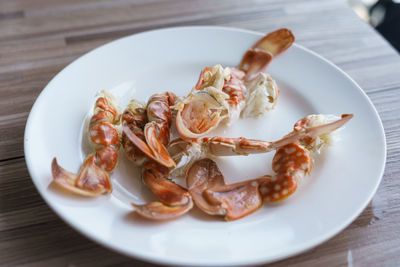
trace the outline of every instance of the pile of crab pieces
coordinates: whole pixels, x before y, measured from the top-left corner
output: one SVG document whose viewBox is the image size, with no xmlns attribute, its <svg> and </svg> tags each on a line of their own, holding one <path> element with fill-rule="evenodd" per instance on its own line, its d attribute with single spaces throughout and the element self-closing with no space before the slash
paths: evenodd
<svg viewBox="0 0 400 267">
<path fill-rule="evenodd" d="M 95 105 L 89 125 L 88 136 L 95 152 L 87 156 L 77 175 L 62 168 L 54 157 L 51 167 L 54 182 L 61 188 L 70 192 L 86 196 L 95 196 L 112 193 L 112 184 L 110 175 L 117 165 L 118 159 L 118 149 L 122 146 L 128 159 L 136 166 L 141 168 L 142 181 L 159 200 L 142 205 L 131 203 L 136 214 L 152 220 L 170 220 L 181 216 L 196 206 L 207 214 L 222 216 L 227 220 L 236 220 L 254 212 L 262 206 L 264 202 L 275 202 L 286 198 L 296 191 L 299 180 L 311 171 L 313 159 L 311 155 L 330 144 L 330 134 L 352 119 L 353 114 L 345 114 L 340 118 L 329 122 L 324 115 L 310 115 L 295 123 L 293 131 L 282 138 L 274 142 L 242 138 L 205 137 L 221 124 L 232 124 L 240 117 L 257 117 L 274 108 L 279 96 L 279 89 L 275 81 L 264 71 L 272 59 L 290 47 L 294 40 L 292 33 L 285 28 L 265 35 L 246 52 L 239 66 L 224 68 L 220 65 L 205 68 L 201 73 L 196 84 L 186 97 L 178 98 L 171 91 L 152 95 L 146 104 L 133 98 L 122 113 L 116 100 L 110 93 L 102 92 Z M 216 157 L 268 153 L 275 150 L 272 166 L 273 173 L 229 185 L 215 162 L 211 159 Z M 170 177 L 186 177 L 186 188 L 177 184 Z M 170 142 L 172 127 L 175 127 L 180 137 Z"/>
</svg>

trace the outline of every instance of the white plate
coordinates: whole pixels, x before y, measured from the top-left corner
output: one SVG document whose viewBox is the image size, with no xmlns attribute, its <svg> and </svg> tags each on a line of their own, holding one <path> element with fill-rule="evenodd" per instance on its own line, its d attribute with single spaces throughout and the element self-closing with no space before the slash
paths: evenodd
<svg viewBox="0 0 400 267">
<path fill-rule="evenodd" d="M 277 59 L 268 67 L 268 71 L 281 88 L 281 95 L 275 110 L 258 119 L 242 120 L 220 134 L 235 137 L 241 136 L 274 140 L 289 132 L 294 122 L 306 115 L 314 113 L 331 114 L 354 113 L 354 117 L 340 133 L 340 140 L 317 158 L 312 173 L 294 195 L 278 205 L 266 205 L 255 213 L 238 221 L 228 222 L 206 215 L 195 209 L 177 220 L 159 223 L 146 221 L 131 214 L 130 201 L 143 202 L 151 197 L 140 182 L 137 170 L 130 168 L 124 159 L 113 175 L 114 193 L 96 198 L 85 198 L 64 193 L 51 184 L 50 162 L 55 155 L 63 167 L 71 171 L 77 171 L 84 157 L 81 134 L 87 113 L 91 110 L 97 90 L 105 89 L 116 93 L 126 102 L 130 95 L 145 102 L 152 93 L 171 90 L 180 95 L 186 95 L 195 83 L 202 68 L 219 63 L 225 66 L 236 66 L 243 54 L 262 34 L 243 30 L 217 27 L 185 27 L 158 30 L 138 34 L 117 40 L 92 51 L 75 61 L 58 74 L 40 94 L 30 113 L 25 132 L 25 150 L 26 162 L 33 181 L 45 201 L 60 217 L 81 233 L 103 245 L 126 255 L 153 262 L 180 265 L 239 265 L 271 262 L 305 251 L 329 239 L 350 224 L 363 210 L 374 195 L 383 174 L 386 152 L 385 138 L 381 122 L 371 102 L 357 84 L 337 67 L 305 48 L 295 45 Z M 229 182 L 257 177 L 270 171 L 272 153 L 264 155 L 226 158 L 217 161 Z"/>
</svg>

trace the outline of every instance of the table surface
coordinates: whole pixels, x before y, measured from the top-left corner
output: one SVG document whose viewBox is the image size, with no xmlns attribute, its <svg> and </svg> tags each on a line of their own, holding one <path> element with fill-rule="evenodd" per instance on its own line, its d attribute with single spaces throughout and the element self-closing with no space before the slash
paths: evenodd
<svg viewBox="0 0 400 267">
<path fill-rule="evenodd" d="M 87 0 L 0 0 L 0 233 L 0 265 L 64 266 L 109 265 L 153 265 L 129 258 L 109 250 L 87 239 L 68 226 L 49 209 L 33 186 L 25 164 L 23 149 L 23 137 L 26 120 L 33 103 L 46 84 L 63 68 L 75 59 L 93 48 L 120 37 L 151 29 L 183 25 L 220 25 L 266 32 L 282 27 L 290 28 L 296 36 L 296 42 L 316 52 L 334 63 L 351 76 L 365 91 L 376 107 L 383 122 L 387 139 L 387 163 L 382 183 L 370 204 L 352 224 L 330 240 L 303 254 L 272 264 L 274 266 L 347 265 L 398 265 L 400 261 L 400 143 L 400 58 L 397 52 L 368 25 L 358 18 L 343 0 L 316 0 L 222 1 L 200 0 L 187 1 L 179 0 L 119 0 L 109 1 Z"/>
</svg>

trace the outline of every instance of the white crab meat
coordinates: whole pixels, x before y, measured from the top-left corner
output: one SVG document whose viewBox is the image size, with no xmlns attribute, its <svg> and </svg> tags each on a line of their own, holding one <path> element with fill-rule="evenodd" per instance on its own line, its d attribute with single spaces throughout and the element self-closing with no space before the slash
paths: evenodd
<svg viewBox="0 0 400 267">
<path fill-rule="evenodd" d="M 241 114 L 242 118 L 251 117 L 257 117 L 264 114 L 275 107 L 278 97 L 279 93 L 279 89 L 275 81 L 267 74 L 263 73 L 259 73 L 255 78 L 247 82 L 246 81 L 247 93 L 246 102 Z"/>
</svg>

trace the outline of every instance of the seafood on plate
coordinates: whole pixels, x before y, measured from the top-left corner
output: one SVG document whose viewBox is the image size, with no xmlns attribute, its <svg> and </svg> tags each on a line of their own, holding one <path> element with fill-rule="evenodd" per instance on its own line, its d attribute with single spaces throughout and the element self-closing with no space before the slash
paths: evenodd
<svg viewBox="0 0 400 267">
<path fill-rule="evenodd" d="M 176 126 L 180 136 L 184 139 L 194 139 L 199 138 L 209 133 L 218 126 L 221 122 L 232 123 L 241 115 L 244 117 L 253 117 L 258 116 L 274 108 L 279 95 L 279 89 L 276 83 L 269 75 L 264 73 L 264 71 L 273 58 L 289 48 L 294 41 L 294 35 L 287 29 L 280 29 L 276 31 L 268 34 L 255 43 L 244 55 L 238 67 L 229 67 L 223 68 L 220 64 L 213 67 L 206 67 L 201 73 L 197 83 L 189 95 L 184 98 L 173 107 L 177 110 L 176 121 Z"/>
<path fill-rule="evenodd" d="M 62 188 L 70 192 L 86 196 L 95 196 L 112 192 L 112 184 L 110 180 L 109 173 L 113 171 L 117 164 L 118 160 L 118 151 L 120 144 L 120 140 L 118 131 L 116 127 L 120 121 L 120 116 L 119 108 L 114 97 L 109 93 L 102 91 L 100 96 L 96 101 L 93 113 L 89 125 L 89 135 L 91 143 L 95 149 L 95 153 L 88 155 L 84 161 L 77 175 L 66 170 L 59 165 L 56 158 L 53 159 L 51 166 L 52 174 L 54 182 Z"/>
<path fill-rule="evenodd" d="M 149 100 L 146 107 L 137 100 L 132 99 L 126 108 L 122 116 L 123 131 L 122 136 L 122 143 L 127 156 L 137 165 L 142 165 L 146 157 L 150 158 L 164 166 L 169 167 L 176 166 L 169 154 L 166 148 L 170 139 L 170 129 L 172 121 L 172 113 L 169 107 L 174 104 L 176 96 L 170 92 L 165 93 L 152 95 Z"/>
<path fill-rule="evenodd" d="M 169 142 L 172 117 L 170 106 L 175 102 L 175 95 L 170 92 L 159 94 L 153 94 L 146 105 L 132 99 L 121 116 L 115 98 L 109 93 L 101 91 L 101 96 L 97 99 L 93 114 L 90 120 L 88 133 L 91 141 L 95 148 L 96 152 L 87 156 L 77 176 L 58 165 L 55 157 L 52 163 L 52 173 L 54 182 L 64 189 L 77 194 L 88 196 L 95 196 L 109 193 L 113 190 L 109 174 L 114 170 L 118 161 L 118 149 L 121 143 L 128 158 L 136 165 L 142 168 L 142 179 L 144 183 L 158 198 L 161 202 L 154 202 L 144 205 L 133 205 L 137 213 L 145 217 L 157 220 L 171 219 L 181 215 L 192 208 L 193 204 L 191 197 L 187 190 L 168 179 L 169 171 L 168 167 L 176 166 L 174 162 L 167 152 L 166 146 Z M 121 139 L 117 127 L 120 123 L 122 117 L 123 130 Z"/>
<path fill-rule="evenodd" d="M 174 219 L 186 213 L 193 207 L 193 203 L 191 195 L 188 190 L 169 179 L 169 170 L 167 167 L 163 166 L 156 162 L 149 160 L 142 167 L 142 182 L 152 191 L 159 201 L 156 201 L 141 205 L 130 203 L 134 207 L 134 211 L 139 215 L 148 219 L 155 220 L 167 220 Z"/>
<path fill-rule="evenodd" d="M 192 196 L 196 206 L 208 214 L 224 216 L 225 220 L 234 220 L 239 219 L 255 211 L 261 207 L 264 201 L 273 202 L 285 199 L 296 191 L 298 183 L 303 177 L 311 171 L 313 159 L 311 152 L 317 152 L 330 143 L 331 133 L 341 127 L 352 118 L 353 114 L 343 114 L 341 118 L 326 124 L 324 115 L 310 115 L 298 121 L 295 125 L 293 131 L 278 141 L 273 142 L 259 141 L 260 146 L 250 147 L 241 147 L 242 139 L 234 143 L 230 142 L 220 143 L 225 148 L 214 150 L 220 155 L 233 155 L 238 152 L 253 153 L 261 153 L 276 150 L 271 167 L 275 173 L 233 184 L 227 184 L 223 175 L 214 161 L 208 158 L 204 158 L 196 161 L 191 165 L 186 174 L 187 187 Z M 238 150 L 233 147 L 240 145 Z"/>
<path fill-rule="evenodd" d="M 62 168 L 54 157 L 51 166 L 53 179 L 56 184 L 67 191 L 86 196 L 96 196 L 113 192 L 110 175 L 117 165 L 119 156 L 118 151 L 121 144 L 127 158 L 135 165 L 140 168 L 142 181 L 159 200 L 144 204 L 131 203 L 135 213 L 145 218 L 153 220 L 167 220 L 176 218 L 188 212 L 195 205 L 208 214 L 224 216 L 225 220 L 236 220 L 254 212 L 262 206 L 264 202 L 275 202 L 286 198 L 295 192 L 299 181 L 311 171 L 313 160 L 313 155 L 331 143 L 332 133 L 353 118 L 353 114 L 343 114 L 341 118 L 334 119 L 321 115 L 310 115 L 296 122 L 293 131 L 279 140 L 273 142 L 243 138 L 231 138 L 215 136 L 205 137 L 222 122 L 232 123 L 239 117 L 256 117 L 274 108 L 279 94 L 279 89 L 274 80 L 264 71 L 272 59 L 290 47 L 294 40 L 292 33 L 286 29 L 280 29 L 265 36 L 255 43 L 245 54 L 237 67 L 223 67 L 219 65 L 204 68 L 192 91 L 186 97 L 180 98 L 170 91 L 152 95 L 146 104 L 134 99 L 128 104 L 122 114 L 115 98 L 109 93 L 102 91 L 95 104 L 88 128 L 88 136 L 95 151 L 87 156 L 77 175 Z M 223 156 L 245 155 L 270 152 L 275 151 L 272 166 L 273 173 L 229 185 L 213 158 Z M 186 188 L 174 182 L 171 178 L 186 177 Z M 180 137 L 170 142 L 174 124 Z"/>
<path fill-rule="evenodd" d="M 122 136 L 122 143 L 127 156 L 131 160 L 137 165 L 141 167 L 142 179 L 143 183 L 152 191 L 159 201 L 152 202 L 142 205 L 132 204 L 136 213 L 143 217 L 154 220 L 163 220 L 172 219 L 180 216 L 190 210 L 193 206 L 192 198 L 186 189 L 180 186 L 169 179 L 169 167 L 174 167 L 175 163 L 169 154 L 166 148 L 170 140 L 170 130 L 172 118 L 172 113 L 169 107 L 175 103 L 175 95 L 169 91 L 161 94 L 155 94 L 151 96 L 146 106 L 134 99 L 130 101 L 122 116 L 123 131 Z"/>
</svg>

